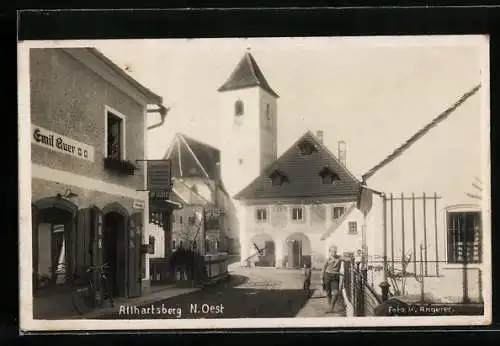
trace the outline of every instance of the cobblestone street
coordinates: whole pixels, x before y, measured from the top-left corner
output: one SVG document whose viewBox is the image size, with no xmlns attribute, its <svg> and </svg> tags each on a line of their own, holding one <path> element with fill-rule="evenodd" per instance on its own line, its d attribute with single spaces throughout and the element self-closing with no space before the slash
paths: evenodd
<svg viewBox="0 0 500 346">
<path fill-rule="evenodd" d="M 123 305 L 116 306 L 115 312 L 98 318 L 103 319 L 140 319 L 191 318 L 261 318 L 292 317 L 336 317 L 345 315 L 340 303 L 336 306 L 336 313 L 327 313 L 327 298 L 322 296 L 319 281 L 319 272 L 314 272 L 312 286 L 313 294 L 310 299 L 302 288 L 303 272 L 298 270 L 281 270 L 273 268 L 233 268 L 230 279 L 226 282 L 215 284 L 202 290 L 165 299 L 160 299 L 154 303 L 141 306 Z"/>
</svg>

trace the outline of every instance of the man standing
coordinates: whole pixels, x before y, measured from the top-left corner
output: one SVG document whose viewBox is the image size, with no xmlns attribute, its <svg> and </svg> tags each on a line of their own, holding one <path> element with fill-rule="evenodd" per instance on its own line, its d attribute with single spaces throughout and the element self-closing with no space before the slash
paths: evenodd
<svg viewBox="0 0 500 346">
<path fill-rule="evenodd" d="M 333 313 L 334 311 L 335 305 L 338 299 L 339 294 L 343 284 L 343 277 L 344 273 L 343 262 L 341 257 L 337 255 L 337 247 L 334 245 L 332 245 L 329 250 L 329 254 L 327 259 L 323 268 L 322 277 L 323 288 L 326 292 L 328 298 L 329 310 L 326 312 Z"/>
</svg>

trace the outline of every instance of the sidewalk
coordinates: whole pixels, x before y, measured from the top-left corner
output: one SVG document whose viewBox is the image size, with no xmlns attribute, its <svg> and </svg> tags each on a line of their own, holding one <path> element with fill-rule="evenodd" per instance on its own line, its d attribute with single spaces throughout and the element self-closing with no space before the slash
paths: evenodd
<svg viewBox="0 0 500 346">
<path fill-rule="evenodd" d="M 135 298 L 119 298 L 115 299 L 113 307 L 107 307 L 99 309 L 96 309 L 84 315 L 75 315 L 68 318 L 71 319 L 87 319 L 91 318 L 95 319 L 101 316 L 108 315 L 119 311 L 121 305 L 136 305 L 138 306 L 150 304 L 166 299 L 182 295 L 201 290 L 201 288 L 180 288 L 173 285 L 164 285 L 156 287 L 152 286 L 150 294 Z"/>
<path fill-rule="evenodd" d="M 305 305 L 297 314 L 295 317 L 303 318 L 306 317 L 346 317 L 346 310 L 342 307 L 343 299 L 339 297 L 335 309 L 335 313 L 327 313 L 328 307 L 328 300 L 327 296 L 323 293 L 317 272 L 313 277 L 311 284 L 311 288 L 314 292 Z"/>
</svg>

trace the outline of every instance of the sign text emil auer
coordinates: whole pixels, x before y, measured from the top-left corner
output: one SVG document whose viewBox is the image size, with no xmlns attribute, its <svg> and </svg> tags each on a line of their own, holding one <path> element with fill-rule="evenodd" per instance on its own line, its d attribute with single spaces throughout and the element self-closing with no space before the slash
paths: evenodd
<svg viewBox="0 0 500 346">
<path fill-rule="evenodd" d="M 88 145 L 43 128 L 32 124 L 32 143 L 58 152 L 93 162 L 94 160 L 94 148 Z"/>
</svg>

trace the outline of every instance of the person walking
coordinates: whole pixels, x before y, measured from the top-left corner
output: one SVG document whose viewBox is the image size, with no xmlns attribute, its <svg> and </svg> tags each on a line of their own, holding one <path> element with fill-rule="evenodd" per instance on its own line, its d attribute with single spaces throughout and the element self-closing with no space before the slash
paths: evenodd
<svg viewBox="0 0 500 346">
<path fill-rule="evenodd" d="M 344 271 L 342 258 L 337 254 L 337 247 L 334 245 L 330 247 L 328 257 L 324 265 L 322 275 L 322 280 L 323 288 L 326 292 L 328 299 L 328 304 L 329 310 L 327 310 L 327 313 L 333 313 L 337 301 L 343 285 L 343 281 Z"/>
</svg>

